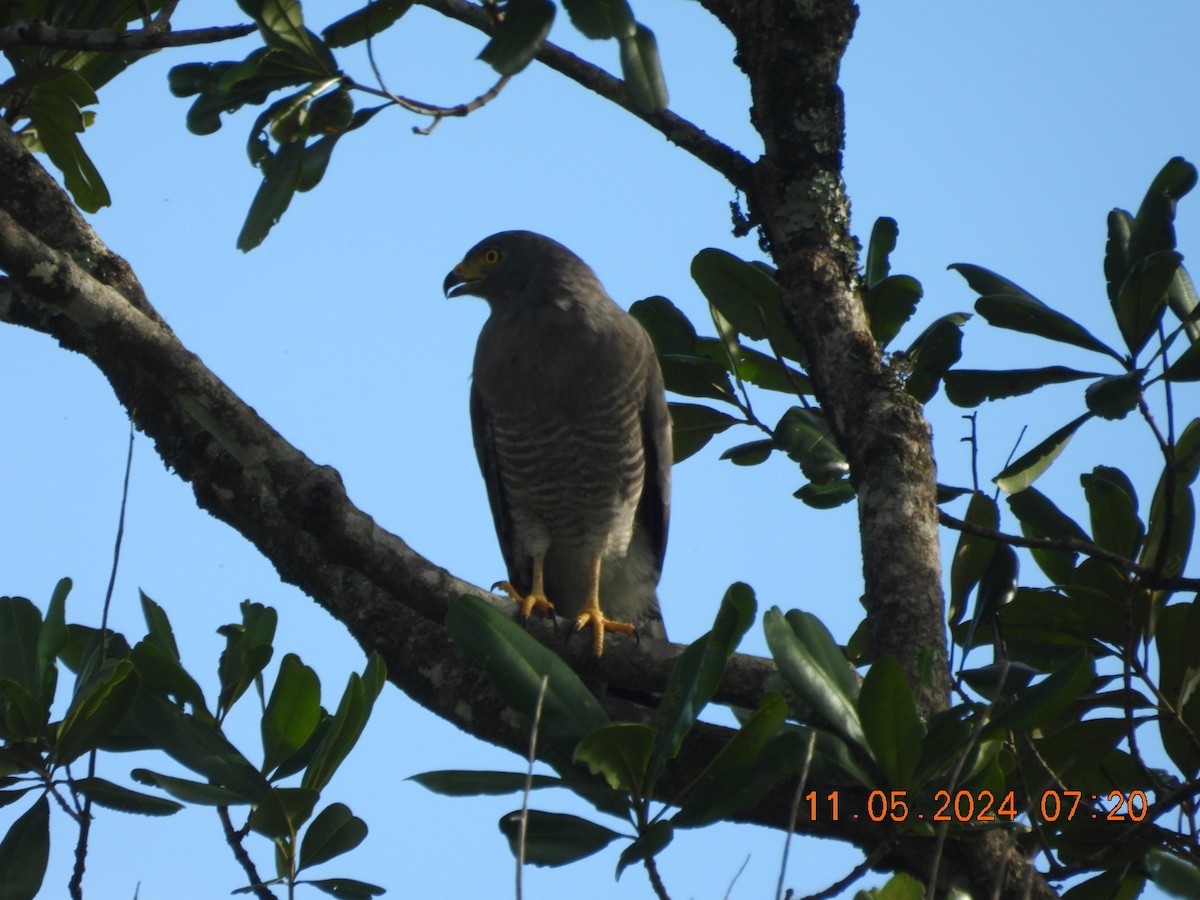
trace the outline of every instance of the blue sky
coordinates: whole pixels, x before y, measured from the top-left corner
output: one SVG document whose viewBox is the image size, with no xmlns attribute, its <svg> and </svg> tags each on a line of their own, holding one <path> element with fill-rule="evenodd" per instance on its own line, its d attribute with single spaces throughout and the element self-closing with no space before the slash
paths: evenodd
<svg viewBox="0 0 1200 900">
<path fill-rule="evenodd" d="M 688 273 L 692 255 L 707 246 L 761 259 L 755 242 L 730 236 L 730 186 L 644 125 L 549 71 L 531 66 L 490 107 L 419 138 L 410 129 L 425 122 L 393 110 L 341 141 L 322 185 L 297 199 L 262 247 L 243 255 L 233 245 L 259 178 L 243 152 L 254 111 L 234 116 L 218 134 L 197 138 L 183 127 L 187 103 L 167 93 L 166 70 L 185 60 L 242 58 L 253 42 L 158 54 L 107 86 L 85 142 L 116 202 L 91 218 L 102 239 L 131 262 L 154 304 L 190 349 L 304 453 L 340 471 L 353 501 L 431 560 L 482 586 L 504 573 L 471 444 L 466 404 L 471 354 L 487 308 L 475 298 L 442 299 L 441 278 L 477 239 L 503 228 L 531 228 L 559 239 L 589 262 L 621 305 L 658 293 L 669 297 L 703 329 L 708 313 Z M 1101 264 L 1108 210 L 1136 207 L 1155 172 L 1173 155 L 1200 161 L 1194 38 L 1200 31 L 1200 7 L 1182 2 L 963 3 L 867 0 L 843 70 L 848 122 L 846 172 L 856 234 L 865 239 L 876 216 L 894 216 L 902 230 L 892 269 L 921 279 L 927 296 L 898 346 L 939 315 L 971 308 L 971 293 L 947 264 L 970 261 L 999 271 L 1082 322 L 1107 308 Z M 75 579 L 68 619 L 96 624 L 109 571 L 128 424 L 102 375 L 40 334 L 0 328 L 1 510 L 0 591 L 45 603 L 59 576 Z M 744 579 L 757 590 L 760 605 L 814 611 L 844 641 L 861 616 L 859 558 L 853 508 L 814 512 L 790 497 L 804 479 L 784 459 L 746 470 L 716 460 L 721 449 L 757 435 L 729 433 L 675 470 L 671 543 L 660 594 L 670 636 L 686 643 L 707 630 L 726 585 Z M 404 778 L 437 768 L 518 769 L 520 759 L 472 740 L 387 687 L 361 745 L 327 791 L 368 822 L 372 832 L 360 849 L 316 874 L 355 877 L 390 887 L 389 896 L 510 896 L 514 865 L 495 823 L 515 799 L 453 800 L 433 796 Z M 215 632 L 247 597 L 280 611 L 279 648 L 296 652 L 320 674 L 329 706 L 363 656 L 338 623 L 277 576 L 242 537 L 205 514 L 139 435 L 112 624 L 132 637 L 142 633 L 138 588 L 167 608 L 192 669 L 212 673 L 223 641 Z M 154 821 L 101 810 L 93 834 L 86 895 L 96 899 L 221 896 L 242 883 L 212 815 L 202 810 Z M 675 111 L 754 158 L 761 147 L 747 120 L 747 82 L 731 64 L 732 41 L 694 2 L 641 0 L 634 9 L 657 34 Z M 491 85 L 479 34 L 418 7 L 376 45 L 376 54 L 391 90 L 437 103 L 463 102 Z M 773 897 L 784 840 L 779 832 L 724 826 L 678 837 L 662 858 L 663 878 L 675 898 Z M 1123 466 L 1150 496 L 1154 445 L 1134 428 L 1093 422 L 1071 445 L 1046 483 L 1068 512 L 1083 511 L 1076 475 L 1102 462 Z M 1022 403 L 980 409 L 981 476 L 996 474 L 1026 424 L 1026 447 L 1081 411 L 1080 391 L 1067 384 Z M 618 850 L 611 848 L 577 867 L 526 871 L 525 897 L 640 898 L 651 894 L 639 869 L 612 881 Z M 852 849 L 807 839 L 794 846 L 786 883 L 801 895 L 828 887 L 860 860 Z M 1041 365 L 1035 341 L 991 333 L 977 319 L 967 326 L 966 366 Z M 938 397 L 930 405 L 942 482 L 970 483 L 962 413 Z M 613 70 L 616 47 L 584 40 L 560 17 L 551 38 Z M 176 26 L 242 22 L 233 2 L 183 5 Z M 72 834 L 57 830 L 44 898 L 61 896 L 70 866 Z M 1182 202 L 1178 230 L 1185 257 L 1195 243 L 1200 215 L 1191 196 Z M 306 19 L 319 29 L 357 4 L 309 1 Z M 103 776 L 120 781 L 137 762 L 109 756 Z M 355 78 L 370 81 L 364 54 L 338 57 Z M 543 809 L 573 810 L 567 798 L 544 796 Z M 742 649 L 766 652 L 756 627 Z M 256 746 L 253 722 L 243 721 L 245 745 Z M 269 871 L 270 850 L 259 844 L 254 856 Z M 1114 340 L 1115 327 L 1101 319 L 1096 334 Z"/>
</svg>

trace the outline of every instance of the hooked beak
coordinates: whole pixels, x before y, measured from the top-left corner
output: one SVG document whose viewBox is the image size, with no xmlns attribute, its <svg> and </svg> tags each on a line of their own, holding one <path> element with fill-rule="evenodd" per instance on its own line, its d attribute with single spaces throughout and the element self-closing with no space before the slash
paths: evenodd
<svg viewBox="0 0 1200 900">
<path fill-rule="evenodd" d="M 482 279 L 482 275 L 472 266 L 466 260 L 458 264 L 445 278 L 443 282 L 443 290 L 446 297 L 451 298 L 471 293 L 474 285 Z"/>
</svg>

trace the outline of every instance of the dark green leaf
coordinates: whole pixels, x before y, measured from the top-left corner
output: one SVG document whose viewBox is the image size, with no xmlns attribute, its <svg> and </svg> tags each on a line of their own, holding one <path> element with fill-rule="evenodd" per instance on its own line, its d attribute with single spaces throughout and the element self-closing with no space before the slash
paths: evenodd
<svg viewBox="0 0 1200 900">
<path fill-rule="evenodd" d="M 219 631 L 226 639 L 226 645 L 220 657 L 219 672 L 221 687 L 218 709 L 223 715 L 260 675 L 273 654 L 272 644 L 277 623 L 277 614 L 274 609 L 247 600 L 241 603 L 242 622 L 221 627 Z"/>
<path fill-rule="evenodd" d="M 1001 663 L 995 663 L 975 669 L 963 670 L 959 673 L 964 681 L 973 689 L 990 702 L 1023 689 L 1039 674 L 1037 669 L 1021 663 L 1005 661 Z"/>
<path fill-rule="evenodd" d="M 54 761 L 58 764 L 68 764 L 82 754 L 96 748 L 123 720 L 133 704 L 140 682 L 133 664 L 126 659 L 111 664 L 104 669 L 101 676 L 91 681 L 86 689 L 76 694 L 58 727 L 53 752 Z"/>
<path fill-rule="evenodd" d="M 942 378 L 953 364 L 961 357 L 962 325 L 971 317 L 967 314 L 953 313 L 939 318 L 924 330 L 910 346 L 906 354 L 909 366 L 905 388 L 909 394 L 924 404 L 933 397 Z"/>
<path fill-rule="evenodd" d="M 238 0 L 239 6 L 254 19 L 266 44 L 289 54 L 304 67 L 315 74 L 331 74 L 337 71 L 336 62 L 324 42 L 304 26 L 300 0 Z"/>
<path fill-rule="evenodd" d="M 879 217 L 874 223 L 868 245 L 864 275 L 864 283 L 870 287 L 878 283 L 888 276 L 890 269 L 890 254 L 896 248 L 899 228 L 896 220 L 889 217 Z"/>
<path fill-rule="evenodd" d="M 1090 474 L 1081 475 L 1081 481 L 1089 507 L 1093 535 L 1096 544 L 1105 549 L 1131 559 L 1136 553 L 1144 534 L 1144 527 L 1137 515 L 1137 498 L 1132 483 L 1125 474 L 1118 469 L 1098 465 Z"/>
<path fill-rule="evenodd" d="M 1017 731 L 1026 731 L 1048 725 L 1065 712 L 1070 706 L 1089 686 L 1095 676 L 1094 664 L 1088 654 L 1082 651 L 1077 653 L 1066 663 L 1042 681 L 1022 691 L 1014 702 L 993 719 L 988 726 L 989 730 L 1005 729 Z"/>
<path fill-rule="evenodd" d="M 752 340 L 768 340 L 783 357 L 804 363 L 803 351 L 784 321 L 778 284 L 763 268 L 744 261 L 725 251 L 710 248 L 700 251 L 694 258 L 691 267 L 691 275 L 711 305 L 741 334 Z"/>
<path fill-rule="evenodd" d="M 183 805 L 171 800 L 134 791 L 100 778 L 90 777 L 73 780 L 74 788 L 101 806 L 124 812 L 156 816 L 170 815 L 182 809 Z"/>
<path fill-rule="evenodd" d="M 260 245 L 273 226 L 278 222 L 290 204 L 293 195 L 298 188 L 303 169 L 305 144 L 302 140 L 281 145 L 269 162 L 263 162 L 264 178 L 252 202 L 245 221 L 237 240 L 237 248 L 245 252 Z"/>
<path fill-rule="evenodd" d="M 794 492 L 793 496 L 800 500 L 810 507 L 816 509 L 832 509 L 843 505 L 852 501 L 856 495 L 856 490 L 852 482 L 847 479 L 841 479 L 834 481 L 820 484 L 814 483 L 807 484 Z"/>
<path fill-rule="evenodd" d="M 306 830 L 301 843 L 299 869 L 311 867 L 354 849 L 364 840 L 368 832 L 367 824 L 354 815 L 348 807 L 340 803 L 332 803 L 316 816 Z"/>
<path fill-rule="evenodd" d="M 1184 900 L 1200 896 L 1200 869 L 1195 865 L 1163 850 L 1154 849 L 1147 854 L 1146 865 L 1151 881 L 1160 889 L 1171 896 Z"/>
<path fill-rule="evenodd" d="M 652 31 L 638 23 L 633 34 L 619 38 L 621 67 L 627 94 L 635 107 L 644 113 L 654 113 L 666 110 L 670 102 L 655 37 Z"/>
<path fill-rule="evenodd" d="M 320 796 L 318 791 L 309 788 L 281 787 L 275 786 L 253 808 L 247 823 L 255 832 L 275 840 L 290 840 L 310 817 Z"/>
<path fill-rule="evenodd" d="M 45 876 L 49 855 L 49 802 L 43 794 L 9 828 L 0 845 L 0 900 L 28 900 L 38 894 Z"/>
<path fill-rule="evenodd" d="M 864 303 L 873 337 L 881 348 L 887 346 L 913 314 L 923 294 L 922 286 L 915 278 L 905 275 L 897 275 L 887 277 L 869 287 L 864 294 Z"/>
<path fill-rule="evenodd" d="M 581 818 L 571 815 L 528 810 L 524 854 L 526 862 L 541 866 L 558 866 L 567 864 L 596 853 L 621 835 L 605 827 Z M 502 817 L 498 824 L 508 841 L 515 858 L 519 855 L 520 824 L 521 812 L 517 811 Z"/>
<path fill-rule="evenodd" d="M 816 483 L 826 483 L 843 477 L 849 473 L 849 464 L 835 442 L 823 412 L 818 409 L 792 407 L 781 417 L 774 430 L 775 445 L 792 459 L 798 462 L 804 475 Z"/>
<path fill-rule="evenodd" d="M 1142 259 L 1160 251 L 1176 249 L 1176 239 L 1173 225 L 1176 203 L 1196 185 L 1197 171 L 1193 165 L 1179 157 L 1174 157 L 1159 172 L 1148 189 L 1131 225 L 1127 255 L 1127 260 L 1130 267 Z"/>
<path fill-rule="evenodd" d="M 1200 380 L 1200 334 L 1191 333 L 1200 327 L 1200 322 L 1190 317 L 1185 320 L 1187 324 L 1186 328 L 1192 341 L 1179 357 L 1168 368 L 1164 376 L 1168 381 L 1179 382 L 1191 382 Z M 1193 305 L 1193 316 L 1196 308 L 1195 292 L 1190 280 L 1181 267 L 1177 274 L 1177 279 L 1186 279 L 1188 303 Z"/>
<path fill-rule="evenodd" d="M 147 641 L 151 642 L 177 663 L 181 658 L 169 619 L 163 608 L 140 590 L 139 595 L 144 619 L 147 627 Z"/>
<path fill-rule="evenodd" d="M 857 704 L 863 732 L 874 756 L 883 771 L 889 786 L 899 789 L 910 787 L 920 759 L 925 730 L 919 718 L 913 696 L 900 665 L 892 655 L 886 654 L 873 663 L 863 681 Z"/>
<path fill-rule="evenodd" d="M 1031 485 L 1053 462 L 1061 453 L 1074 434 L 1093 414 L 1089 412 L 1082 415 L 1053 433 L 1029 451 L 1004 468 L 993 480 L 1005 493 L 1015 493 Z"/>
<path fill-rule="evenodd" d="M 605 39 L 626 37 L 633 34 L 636 24 L 632 12 L 626 0 L 563 0 L 563 5 L 566 9 L 574 26 L 587 37 L 593 39 Z"/>
<path fill-rule="evenodd" d="M 1072 539 L 1088 543 L 1092 540 L 1075 521 L 1061 512 L 1053 502 L 1035 488 L 1030 487 L 1005 497 L 1009 507 L 1020 523 L 1023 535 L 1031 538 Z M 1077 558 L 1077 552 L 1035 549 L 1030 551 L 1043 572 L 1059 585 L 1069 579 Z"/>
<path fill-rule="evenodd" d="M 751 466 L 761 464 L 767 460 L 775 446 L 773 439 L 763 439 L 737 445 L 728 449 L 721 454 L 720 459 L 727 459 L 739 466 Z"/>
<path fill-rule="evenodd" d="M 382 686 L 383 670 L 379 654 L 372 653 L 362 675 L 351 673 L 337 710 L 327 731 L 315 751 L 302 779 L 302 786 L 319 791 L 324 788 L 356 744 L 365 727 Z"/>
<path fill-rule="evenodd" d="M 989 628 L 994 618 L 1003 607 L 1012 601 L 1017 589 L 1019 570 L 1019 562 L 1015 551 L 1008 544 L 996 544 L 980 580 L 976 599 L 975 610 L 963 641 L 964 648 L 969 650 L 974 645 L 973 636 L 979 628 Z"/>
<path fill-rule="evenodd" d="M 366 900 L 386 893 L 386 888 L 352 879 L 340 878 L 333 879 L 301 880 L 296 884 L 306 884 L 332 896 L 346 900 Z"/>
<path fill-rule="evenodd" d="M 1132 228 L 1133 217 L 1126 211 L 1121 209 L 1113 209 L 1109 214 L 1107 221 L 1108 229 L 1104 266 L 1108 296 L 1111 304 L 1115 310 L 1116 301 L 1129 271 L 1128 246 Z"/>
<path fill-rule="evenodd" d="M 1193 739 L 1200 726 L 1200 691 L 1197 684 L 1200 671 L 1200 642 L 1193 637 L 1200 632 L 1200 600 L 1194 600 L 1189 604 L 1171 604 L 1161 611 L 1155 634 L 1155 645 L 1158 652 L 1161 670 L 1160 689 L 1165 698 L 1182 718 L 1182 724 L 1173 716 L 1159 716 L 1159 731 L 1165 751 L 1187 779 L 1194 779 L 1200 768 L 1200 753 Z"/>
<path fill-rule="evenodd" d="M 1081 371 L 1059 366 L 1041 368 L 994 371 L 960 369 L 947 372 L 945 376 L 946 396 L 956 405 L 963 407 L 975 407 L 987 400 L 993 400 L 1027 394 L 1046 385 L 1064 383 L 1082 379 L 1102 377 L 1102 373 Z"/>
<path fill-rule="evenodd" d="M 1142 395 L 1143 380 L 1147 370 L 1139 369 L 1124 374 L 1104 377 L 1089 385 L 1085 392 L 1086 403 L 1090 411 L 1106 419 L 1115 420 L 1123 418 L 1136 407 Z"/>
<path fill-rule="evenodd" d="M 529 64 L 540 49 L 553 22 L 556 6 L 549 0 L 508 0 L 503 21 L 478 58 L 487 63 L 499 74 L 509 76 L 517 74 Z"/>
<path fill-rule="evenodd" d="M 822 623 L 809 614 L 794 610 L 785 616 L 775 607 L 764 616 L 764 627 L 768 644 L 784 678 L 800 699 L 815 710 L 842 736 L 855 745 L 867 748 L 856 706 L 858 687 L 851 666 Z"/>
<path fill-rule="evenodd" d="M 463 770 L 441 770 L 410 776 L 407 780 L 414 781 L 429 790 L 447 796 L 501 795 L 522 792 L 527 785 L 533 789 L 564 786 L 561 779 L 543 775 L 533 775 L 531 780 L 525 773 L 517 773 Z"/>
<path fill-rule="evenodd" d="M 192 705 L 194 714 L 211 719 L 201 688 L 176 658 L 172 657 L 148 638 L 138 644 L 132 651 L 130 658 L 136 669 L 143 687 L 157 694 L 172 696 Z"/>
<path fill-rule="evenodd" d="M 1185 323 L 1185 330 L 1193 344 L 1200 340 L 1200 323 L 1197 319 L 1200 301 L 1191 278 L 1184 266 L 1180 264 L 1168 290 L 1168 305 L 1181 322 Z"/>
<path fill-rule="evenodd" d="M 261 729 L 264 754 L 262 768 L 264 772 L 270 772 L 300 749 L 313 734 L 320 719 L 320 684 L 316 673 L 302 663 L 297 655 L 289 653 L 283 658 L 273 689 L 262 718 Z"/>
<path fill-rule="evenodd" d="M 733 390 L 725 367 L 705 357 L 693 355 L 682 356 L 672 355 L 664 355 L 659 358 L 666 390 L 685 396 L 720 400 L 732 403 L 734 398 Z"/>
<path fill-rule="evenodd" d="M 609 720 L 591 692 L 561 658 L 538 642 L 522 628 L 484 599 L 463 594 L 451 605 L 447 618 L 447 629 L 454 641 L 470 655 L 485 662 L 491 680 L 506 701 L 528 722 L 533 721 L 543 678 L 548 678 L 542 705 L 538 738 L 539 747 L 556 757 L 560 763 L 568 763 L 580 739 Z"/>
<path fill-rule="evenodd" d="M 1101 353 L 1120 360 L 1120 355 L 1092 335 L 1087 330 L 1070 318 L 1052 309 L 1034 298 L 1005 295 L 982 296 L 976 303 L 976 310 L 990 325 L 1027 333 Z"/>
<path fill-rule="evenodd" d="M 374 0 L 362 8 L 336 21 L 322 30 L 322 36 L 329 47 L 345 47 L 365 40 L 387 29 L 413 5 L 414 0 Z"/>
<path fill-rule="evenodd" d="M 690 320 L 667 297 L 653 296 L 633 303 L 629 311 L 648 333 L 658 355 L 690 356 L 695 354 L 697 334 Z"/>
<path fill-rule="evenodd" d="M 619 879 L 624 870 L 630 865 L 655 856 L 669 844 L 673 838 L 674 829 L 670 820 L 659 820 L 650 823 L 629 846 L 624 849 L 619 858 L 615 875 Z"/>
<path fill-rule="evenodd" d="M 47 608 L 45 619 L 41 624 L 37 641 L 38 677 L 39 700 L 42 706 L 48 709 L 53 701 L 57 684 L 57 658 L 68 638 L 68 633 L 65 621 L 65 603 L 72 586 L 71 580 L 63 577 L 56 585 Z"/>
<path fill-rule="evenodd" d="M 738 378 L 761 388 L 789 394 L 796 396 L 814 394 L 814 388 L 810 379 L 800 371 L 785 364 L 775 357 L 745 346 L 738 345 L 733 362 L 733 367 Z M 698 343 L 698 348 L 701 353 L 707 353 L 706 339 L 701 339 Z"/>
<path fill-rule="evenodd" d="M 1131 354 L 1136 356 L 1157 329 L 1166 306 L 1167 294 L 1182 260 L 1177 252 L 1171 250 L 1158 252 L 1135 261 L 1119 293 L 1114 309 L 1118 324 Z"/>
<path fill-rule="evenodd" d="M 991 540 L 964 532 L 960 534 L 950 569 L 950 599 L 947 620 L 952 627 L 960 621 L 965 611 L 968 597 L 982 576 L 992 556 L 996 544 Z M 971 498 L 964 519 L 968 524 L 992 530 L 998 530 L 999 514 L 995 501 L 981 492 L 974 492 Z"/>
<path fill-rule="evenodd" d="M 652 720 L 656 738 L 653 757 L 649 766 L 650 783 L 657 781 L 669 760 L 674 758 L 701 711 L 711 699 L 716 690 L 728 659 L 755 618 L 756 604 L 753 589 L 743 583 L 734 583 L 726 590 L 711 630 L 691 644 L 676 663 Z"/>
<path fill-rule="evenodd" d="M 655 733 L 650 727 L 639 723 L 618 722 L 606 724 L 585 736 L 575 748 L 574 761 L 585 764 L 593 774 L 602 776 L 612 789 L 643 797 L 651 753 L 655 740 Z"/>
<path fill-rule="evenodd" d="M 84 150 L 77 135 L 85 129 L 85 118 L 80 107 L 98 102 L 93 90 L 78 73 L 67 69 L 43 70 L 41 82 L 33 87 L 26 102 L 22 108 L 34 127 L 40 147 L 63 174 L 64 184 L 77 204 L 87 212 L 94 212 L 111 204 L 111 198 L 102 177 Z"/>
<path fill-rule="evenodd" d="M 669 409 L 672 420 L 673 460 L 677 464 L 700 450 L 717 434 L 742 421 L 731 416 L 702 405 L 683 403 L 669 403 Z"/>
<path fill-rule="evenodd" d="M 1185 428 L 1174 447 L 1175 474 L 1164 470 L 1157 485 L 1151 504 L 1146 537 L 1139 560 L 1140 564 L 1160 567 L 1164 575 L 1173 576 L 1181 572 L 1190 552 L 1195 520 L 1194 500 L 1190 486 L 1197 476 L 1197 466 L 1200 461 L 1200 420 L 1193 419 Z"/>
<path fill-rule="evenodd" d="M 186 803 L 213 806 L 228 806 L 249 803 L 248 799 L 239 793 L 216 785 L 164 775 L 138 768 L 133 770 L 131 776 L 140 783 L 156 786 Z"/>
<path fill-rule="evenodd" d="M 38 652 L 42 626 L 41 613 L 31 601 L 22 597 L 0 597 L 0 679 L 10 680 L 24 688 L 30 696 L 36 696 L 40 691 L 40 668 Z"/>
</svg>

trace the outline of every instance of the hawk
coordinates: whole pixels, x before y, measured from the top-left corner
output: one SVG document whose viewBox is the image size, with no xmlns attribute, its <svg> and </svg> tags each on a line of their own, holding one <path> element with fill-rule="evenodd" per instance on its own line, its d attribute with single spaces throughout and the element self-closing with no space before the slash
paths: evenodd
<svg viewBox="0 0 1200 900">
<path fill-rule="evenodd" d="M 535 608 L 573 618 L 576 631 L 592 628 L 594 655 L 602 655 L 606 631 L 666 638 L 656 592 L 667 542 L 671 464 L 671 428 L 661 372 L 648 336 L 638 322 L 611 299 L 592 270 L 564 245 L 529 231 L 505 231 L 487 238 L 472 248 L 444 280 L 445 296 L 475 295 L 488 301 L 490 314 L 481 331 L 474 358 L 470 405 L 474 442 L 508 576 L 501 586 L 518 602 L 525 617 Z"/>
</svg>

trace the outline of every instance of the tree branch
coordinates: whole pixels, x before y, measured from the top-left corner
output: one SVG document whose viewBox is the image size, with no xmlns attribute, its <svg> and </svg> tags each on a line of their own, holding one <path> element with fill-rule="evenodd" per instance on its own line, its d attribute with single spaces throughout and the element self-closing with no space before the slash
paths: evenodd
<svg viewBox="0 0 1200 900">
<path fill-rule="evenodd" d="M 650 125 L 672 142 L 722 175 L 736 188 L 743 191 L 748 190 L 752 181 L 753 163 L 739 152 L 709 135 L 691 122 L 669 111 L 647 113 L 635 106 L 625 91 L 624 82 L 598 67 L 547 41 L 535 57 L 543 64 L 618 106 Z M 494 29 L 494 21 L 482 7 L 464 0 L 416 0 L 420 4 L 490 35 Z"/>
<path fill-rule="evenodd" d="M 55 49 L 101 52 L 121 52 L 144 51 L 219 42 L 239 38 L 255 32 L 256 26 L 249 24 L 176 31 L 170 31 L 157 24 L 133 31 L 118 31 L 114 29 L 70 29 L 54 26 L 35 19 L 0 27 L 0 49 L 27 46 L 45 47 Z"/>
</svg>

